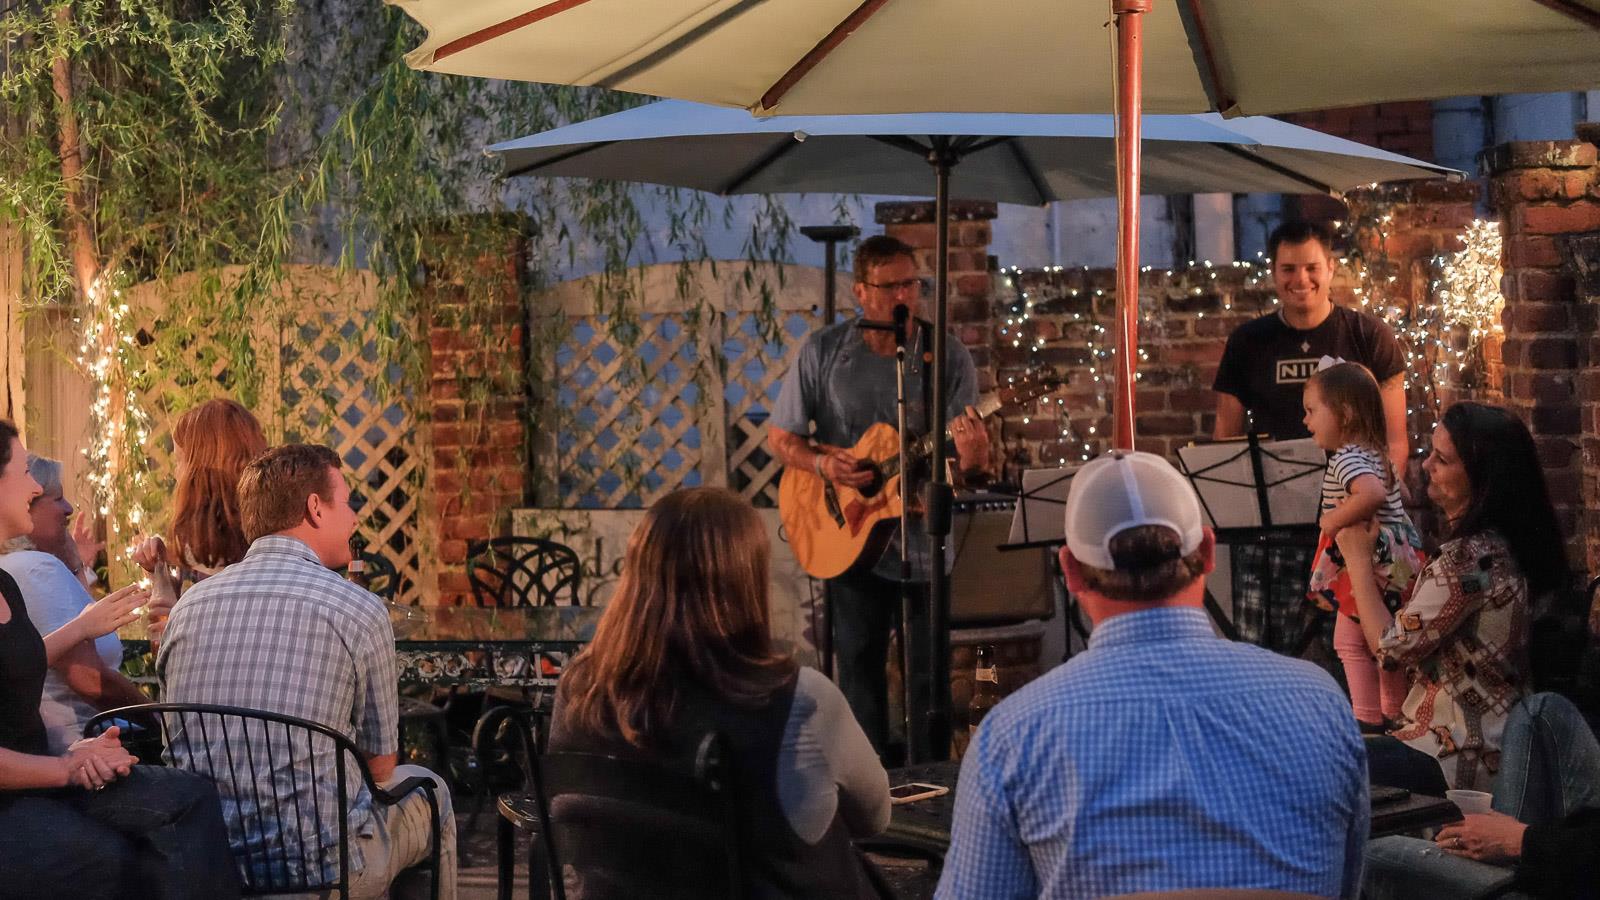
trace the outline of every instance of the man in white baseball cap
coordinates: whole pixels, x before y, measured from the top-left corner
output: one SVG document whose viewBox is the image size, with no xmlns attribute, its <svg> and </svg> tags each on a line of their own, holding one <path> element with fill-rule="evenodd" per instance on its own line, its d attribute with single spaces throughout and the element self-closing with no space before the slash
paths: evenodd
<svg viewBox="0 0 1600 900">
<path fill-rule="evenodd" d="M 1277 890 L 1332 897 L 1357 895 L 1369 820 L 1366 756 L 1348 701 L 1331 677 L 1315 665 L 1217 637 L 1203 606 L 1205 575 L 1213 569 L 1214 539 L 1190 483 L 1160 456 L 1115 450 L 1082 467 L 1074 477 L 1065 512 L 1066 545 L 1059 554 L 1069 587 L 1094 625 L 1087 649 L 1006 699 L 987 715 L 963 759 L 950 849 L 937 894 L 940 898 L 1075 898 L 1203 888 Z"/>
</svg>

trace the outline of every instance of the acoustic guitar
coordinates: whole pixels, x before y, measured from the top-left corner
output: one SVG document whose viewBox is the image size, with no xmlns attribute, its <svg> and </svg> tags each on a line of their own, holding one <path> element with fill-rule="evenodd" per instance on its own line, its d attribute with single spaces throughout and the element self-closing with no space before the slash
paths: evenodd
<svg viewBox="0 0 1600 900">
<path fill-rule="evenodd" d="M 826 480 L 809 469 L 789 467 L 782 475 L 779 494 L 780 518 L 794 555 L 806 572 L 818 579 L 833 578 L 854 569 L 870 569 L 879 560 L 895 532 L 903 505 L 902 476 L 899 465 L 899 432 L 892 424 L 878 423 L 871 426 L 849 452 L 857 458 L 872 464 L 876 478 L 860 490 Z M 1060 385 L 1056 377 L 1031 375 L 1018 379 L 992 394 L 984 395 L 974 407 L 980 418 L 1013 409 L 1047 395 Z M 931 435 L 925 435 L 910 444 L 910 468 L 914 481 L 926 476 L 933 446 Z"/>
</svg>

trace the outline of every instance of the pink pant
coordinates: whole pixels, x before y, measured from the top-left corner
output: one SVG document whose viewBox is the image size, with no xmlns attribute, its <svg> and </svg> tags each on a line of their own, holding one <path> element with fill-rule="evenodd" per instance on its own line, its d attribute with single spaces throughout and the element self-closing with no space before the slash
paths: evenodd
<svg viewBox="0 0 1600 900">
<path fill-rule="evenodd" d="M 1364 722 L 1379 723 L 1385 718 L 1398 718 L 1410 685 L 1405 671 L 1381 669 L 1368 646 L 1360 624 L 1348 615 L 1336 615 L 1336 625 L 1334 633 L 1334 648 L 1343 665 L 1356 718 Z"/>
</svg>

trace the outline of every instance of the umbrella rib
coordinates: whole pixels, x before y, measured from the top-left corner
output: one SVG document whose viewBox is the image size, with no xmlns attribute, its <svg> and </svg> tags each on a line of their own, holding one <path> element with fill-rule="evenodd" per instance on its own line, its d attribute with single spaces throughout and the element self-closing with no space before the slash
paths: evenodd
<svg viewBox="0 0 1600 900">
<path fill-rule="evenodd" d="M 794 86 L 799 81 L 878 11 L 889 0 L 864 0 L 859 7 L 837 25 L 761 96 L 760 108 L 772 110 Z"/>
<path fill-rule="evenodd" d="M 1313 188 L 1319 193 L 1332 195 L 1336 192 L 1327 184 L 1316 180 L 1285 166 L 1248 151 L 1234 144 L 1221 143 L 1213 145 L 1238 157 L 1252 162 L 1285 177 Z"/>
<path fill-rule="evenodd" d="M 1042 175 L 1025 149 L 1017 138 L 1012 137 L 1005 140 L 1013 157 L 1028 179 L 1036 193 L 1039 205 L 1043 206 L 1050 202 L 1048 190 Z"/>
<path fill-rule="evenodd" d="M 1592 29 L 1600 30 L 1600 13 L 1573 0 L 1533 0 L 1533 2 L 1574 19 L 1578 21 Z"/>
<path fill-rule="evenodd" d="M 608 147 L 617 142 L 608 140 L 575 148 L 548 159 L 528 164 L 511 171 L 506 172 L 503 177 L 507 178 L 520 176 L 534 171 L 561 163 L 573 158 Z"/>
<path fill-rule="evenodd" d="M 1204 90 L 1213 109 L 1226 115 L 1238 104 L 1224 82 L 1206 29 L 1204 17 L 1200 8 L 1200 0 L 1178 0 L 1176 5 L 1193 54 L 1198 65 L 1198 72 Z"/>
<path fill-rule="evenodd" d="M 720 28 L 767 0 L 742 0 L 637 61 L 595 82 L 596 86 L 610 88 L 647 71 L 670 59 Z"/>
<path fill-rule="evenodd" d="M 438 62 L 448 57 L 542 20 L 585 4 L 590 0 L 555 0 L 507 20 L 469 34 L 441 46 L 433 55 L 433 62 Z"/>
<path fill-rule="evenodd" d="M 957 145 L 954 149 L 963 157 L 971 155 L 1012 140 L 1012 136 L 997 136 L 979 140 L 974 138 Z"/>
<path fill-rule="evenodd" d="M 869 135 L 872 140 L 918 156 L 926 157 L 933 152 L 933 148 L 919 143 L 911 138 L 899 135 Z"/>
<path fill-rule="evenodd" d="M 779 143 L 766 151 L 753 163 L 738 173 L 716 192 L 722 196 L 737 192 L 748 182 L 802 143 L 791 134 L 785 134 Z"/>
</svg>

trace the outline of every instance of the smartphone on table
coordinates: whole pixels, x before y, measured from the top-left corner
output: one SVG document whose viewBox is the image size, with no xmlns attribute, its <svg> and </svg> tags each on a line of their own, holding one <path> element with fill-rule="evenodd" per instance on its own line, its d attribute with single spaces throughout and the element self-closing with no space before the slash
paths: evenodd
<svg viewBox="0 0 1600 900">
<path fill-rule="evenodd" d="M 950 792 L 948 787 L 924 783 L 909 783 L 891 787 L 890 792 L 891 803 L 898 805 L 941 796 Z"/>
</svg>

